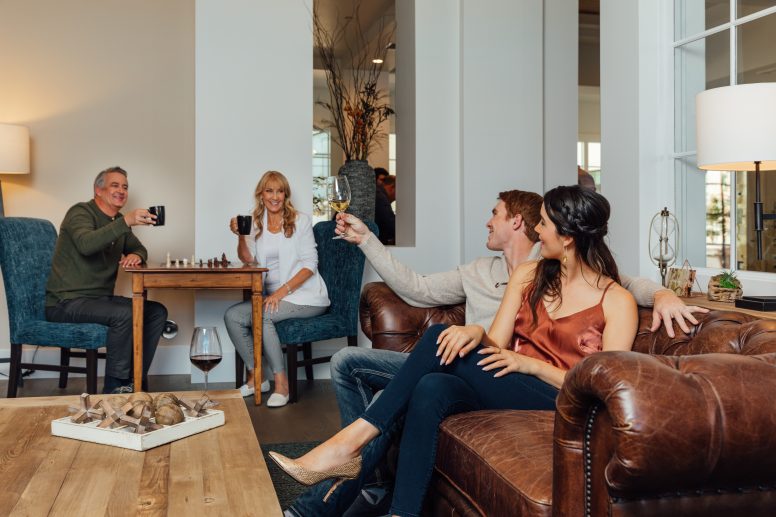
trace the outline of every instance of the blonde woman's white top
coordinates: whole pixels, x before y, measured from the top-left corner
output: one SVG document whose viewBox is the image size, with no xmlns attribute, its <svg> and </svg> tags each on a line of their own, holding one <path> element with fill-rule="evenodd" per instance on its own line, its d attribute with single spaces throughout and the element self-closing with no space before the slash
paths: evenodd
<svg viewBox="0 0 776 517">
<path fill-rule="evenodd" d="M 312 276 L 290 294 L 286 295 L 283 300 L 297 305 L 324 306 L 330 306 L 327 288 L 322 278 L 318 272 L 318 260 L 317 247 L 313 234 L 310 216 L 297 211 L 296 226 L 295 231 L 291 237 L 286 238 L 284 233 L 279 234 L 284 236 L 278 240 L 278 277 L 283 290 L 287 288 L 282 285 L 304 268 L 308 269 L 313 272 Z M 255 243 L 254 256 L 259 265 L 263 267 L 267 264 L 267 254 L 265 238 L 268 233 L 267 215 L 265 210 L 263 218 L 264 231 L 260 237 L 256 239 L 256 226 L 252 230 L 251 237 Z"/>
</svg>

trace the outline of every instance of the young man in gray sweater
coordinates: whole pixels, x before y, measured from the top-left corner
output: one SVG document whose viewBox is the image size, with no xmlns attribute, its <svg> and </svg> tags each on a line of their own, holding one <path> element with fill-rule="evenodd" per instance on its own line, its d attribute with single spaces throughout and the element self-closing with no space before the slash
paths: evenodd
<svg viewBox="0 0 776 517">
<path fill-rule="evenodd" d="M 512 270 L 523 262 L 540 258 L 538 238 L 534 228 L 539 222 L 542 196 L 529 192 L 514 190 L 501 193 L 488 222 L 487 248 L 503 255 L 478 258 L 451 271 L 422 276 L 394 258 L 390 253 L 359 219 L 350 214 L 339 214 L 336 233 L 342 234 L 347 241 L 358 245 L 377 273 L 396 294 L 411 306 L 428 307 L 466 303 L 465 324 L 476 324 L 489 328 L 499 306 Z M 404 363 L 409 354 L 394 351 L 355 347 L 344 347 L 331 358 L 331 372 L 343 427 L 349 424 L 361 415 L 377 393 L 387 385 Z M 642 306 L 653 306 L 653 332 L 663 322 L 666 332 L 673 338 L 673 319 L 684 331 L 689 331 L 685 319 L 697 324 L 692 312 L 706 312 L 706 309 L 686 305 L 671 291 L 649 280 L 621 276 L 622 284 Z M 322 499 L 330 487 L 331 481 L 320 483 L 298 498 L 286 512 L 286 516 L 343 515 L 352 504 L 364 482 L 372 478 L 374 473 L 362 473 L 358 479 L 344 484 L 323 504 Z M 386 433 L 375 440 L 363 451 L 363 455 L 383 456 L 390 442 L 391 433 Z M 380 489 L 370 495 L 379 499 Z"/>
</svg>

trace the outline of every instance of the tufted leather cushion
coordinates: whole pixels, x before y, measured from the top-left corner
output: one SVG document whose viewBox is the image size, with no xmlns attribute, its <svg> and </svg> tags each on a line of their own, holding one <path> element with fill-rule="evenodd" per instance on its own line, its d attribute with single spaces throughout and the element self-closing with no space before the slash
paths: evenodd
<svg viewBox="0 0 776 517">
<path fill-rule="evenodd" d="M 361 327 L 364 333 L 371 341 L 374 348 L 405 352 L 411 351 L 428 328 L 436 324 L 463 324 L 465 320 L 465 304 L 427 308 L 414 307 L 407 304 L 399 297 L 383 282 L 373 282 L 365 285 L 361 295 L 360 312 Z"/>
<path fill-rule="evenodd" d="M 503 515 L 549 516 L 551 512 L 552 480 L 552 435 L 554 411 L 505 411 L 487 410 L 460 414 L 449 417 L 441 425 L 436 466 L 437 479 L 434 483 L 451 485 L 473 502 L 480 514 L 496 516 Z"/>
</svg>

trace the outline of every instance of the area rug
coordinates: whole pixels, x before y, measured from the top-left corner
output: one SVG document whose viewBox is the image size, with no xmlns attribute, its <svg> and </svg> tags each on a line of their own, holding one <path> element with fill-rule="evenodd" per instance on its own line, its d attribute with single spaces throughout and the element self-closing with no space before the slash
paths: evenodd
<svg viewBox="0 0 776 517">
<path fill-rule="evenodd" d="M 275 463 L 268 456 L 268 451 L 274 451 L 291 458 L 296 458 L 306 453 L 320 443 L 318 440 L 311 442 L 297 442 L 266 444 L 261 445 L 262 452 L 266 463 L 278 498 L 282 509 L 288 508 L 293 501 L 308 488 L 298 483 L 279 469 Z"/>
</svg>

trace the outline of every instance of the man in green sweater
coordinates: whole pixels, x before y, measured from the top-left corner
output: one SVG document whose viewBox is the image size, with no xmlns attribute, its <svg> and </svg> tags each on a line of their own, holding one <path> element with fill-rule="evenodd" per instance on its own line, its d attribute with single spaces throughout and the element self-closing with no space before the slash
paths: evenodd
<svg viewBox="0 0 776 517">
<path fill-rule="evenodd" d="M 121 393 L 134 391 L 132 383 L 133 335 L 132 299 L 113 295 L 119 266 L 135 266 L 147 261 L 147 250 L 132 232 L 131 227 L 139 225 L 153 225 L 156 216 L 141 208 L 133 210 L 124 215 L 120 213 L 128 198 L 127 172 L 119 167 L 111 167 L 99 173 L 94 182 L 94 197 L 91 201 L 78 203 L 69 209 L 61 225 L 52 262 L 52 267 L 47 286 L 46 303 L 46 316 L 49 321 L 77 323 L 98 323 L 109 327 L 106 344 L 107 355 L 103 393 Z M 167 310 L 161 303 L 146 301 L 144 307 L 143 362 L 143 390 L 147 389 L 147 373 L 167 318 Z"/>
</svg>

